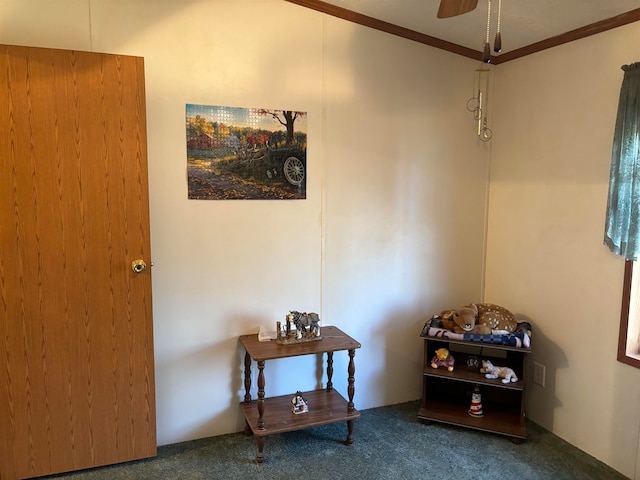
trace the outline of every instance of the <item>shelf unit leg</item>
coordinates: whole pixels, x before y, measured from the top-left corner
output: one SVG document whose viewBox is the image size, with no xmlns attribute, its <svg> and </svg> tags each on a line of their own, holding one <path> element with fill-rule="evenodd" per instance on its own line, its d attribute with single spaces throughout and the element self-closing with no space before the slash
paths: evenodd
<svg viewBox="0 0 640 480">
<path fill-rule="evenodd" d="M 244 365 L 245 369 L 244 376 L 244 382 L 245 390 L 244 403 L 248 405 L 251 401 L 251 396 L 250 392 L 251 384 L 251 358 L 248 352 L 245 353 Z"/>
<path fill-rule="evenodd" d="M 257 362 L 259 371 L 258 380 L 258 399 L 257 404 L 259 419 L 258 417 L 257 428 L 260 430 L 264 430 L 264 402 L 265 392 L 264 388 L 265 384 L 264 371 L 265 363 L 264 359 Z"/>
<path fill-rule="evenodd" d="M 326 389 L 327 391 L 331 391 L 333 388 L 332 378 L 333 374 L 333 352 L 327 352 L 327 377 L 328 377 Z"/>
<path fill-rule="evenodd" d="M 355 376 L 354 378 L 355 370 L 355 362 L 354 364 L 355 348 L 348 351 L 349 358 L 348 373 L 348 400 L 347 409 L 348 413 L 352 413 L 355 409 L 353 400 L 355 392 Z"/>
</svg>

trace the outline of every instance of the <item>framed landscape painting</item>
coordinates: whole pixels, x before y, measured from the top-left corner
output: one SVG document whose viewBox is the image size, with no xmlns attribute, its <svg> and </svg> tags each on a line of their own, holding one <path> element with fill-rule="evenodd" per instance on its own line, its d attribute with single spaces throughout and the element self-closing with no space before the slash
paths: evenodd
<svg viewBox="0 0 640 480">
<path fill-rule="evenodd" d="M 186 104 L 186 130 L 188 198 L 202 200 L 259 199 L 306 199 L 307 162 L 307 143 L 306 112 L 287 110 L 277 110 Z"/>
</svg>

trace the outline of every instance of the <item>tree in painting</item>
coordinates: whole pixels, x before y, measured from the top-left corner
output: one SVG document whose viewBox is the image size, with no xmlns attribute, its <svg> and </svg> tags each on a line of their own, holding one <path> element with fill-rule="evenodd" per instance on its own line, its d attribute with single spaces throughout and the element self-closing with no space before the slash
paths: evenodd
<svg viewBox="0 0 640 480">
<path fill-rule="evenodd" d="M 286 128 L 286 144 L 289 145 L 294 143 L 294 126 L 296 119 L 306 116 L 306 112 L 283 110 L 274 110 L 258 109 L 257 112 L 260 115 L 270 116 L 281 124 Z"/>
</svg>

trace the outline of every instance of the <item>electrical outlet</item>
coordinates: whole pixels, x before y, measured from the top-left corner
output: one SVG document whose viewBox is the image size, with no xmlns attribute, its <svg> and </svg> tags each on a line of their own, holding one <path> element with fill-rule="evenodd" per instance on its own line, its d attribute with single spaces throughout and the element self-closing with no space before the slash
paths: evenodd
<svg viewBox="0 0 640 480">
<path fill-rule="evenodd" d="M 537 384 L 543 387 L 545 386 L 546 367 L 540 363 L 534 362 L 533 381 Z"/>
</svg>

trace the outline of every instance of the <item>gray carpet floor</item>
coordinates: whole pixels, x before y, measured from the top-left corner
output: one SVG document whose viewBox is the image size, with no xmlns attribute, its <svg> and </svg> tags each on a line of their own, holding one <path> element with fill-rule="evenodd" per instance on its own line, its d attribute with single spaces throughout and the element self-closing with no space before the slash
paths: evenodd
<svg viewBox="0 0 640 480">
<path fill-rule="evenodd" d="M 166 479 L 270 479 L 331 480 L 380 479 L 461 480 L 568 479 L 618 480 L 626 478 L 609 467 L 533 423 L 529 422 L 527 440 L 521 445 L 513 444 L 507 437 L 441 424 L 423 425 L 416 417 L 421 402 L 416 401 L 360 411 L 362 417 L 355 422 L 353 446 L 343 445 L 346 435 L 346 423 L 339 423 L 265 437 L 265 463 L 258 465 L 255 461 L 257 449 L 254 437 L 236 433 L 160 447 L 155 458 L 46 478 L 75 480 Z"/>
</svg>

